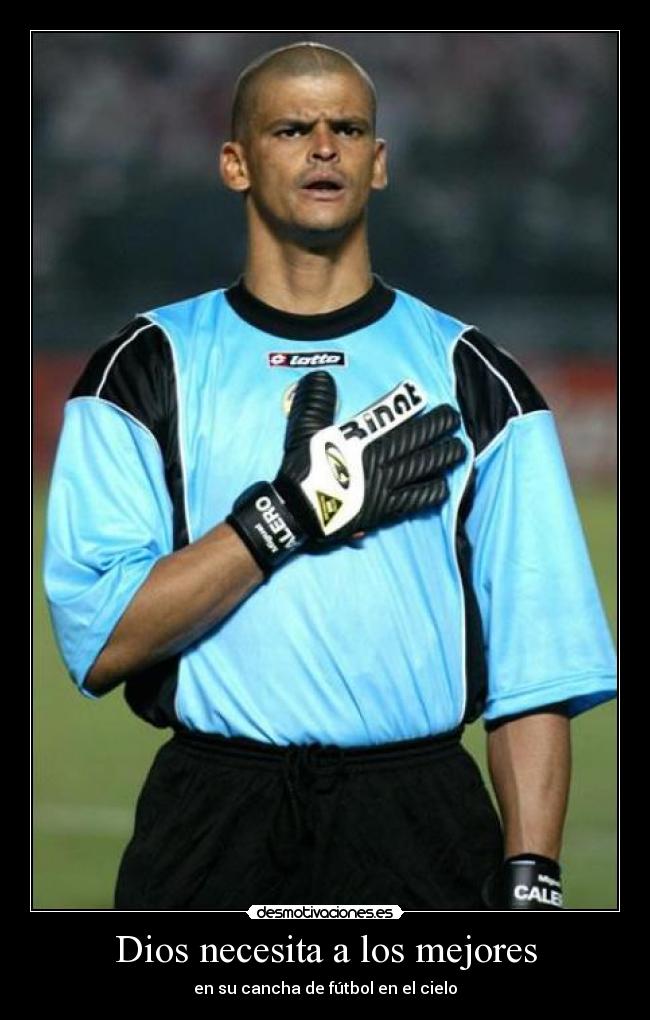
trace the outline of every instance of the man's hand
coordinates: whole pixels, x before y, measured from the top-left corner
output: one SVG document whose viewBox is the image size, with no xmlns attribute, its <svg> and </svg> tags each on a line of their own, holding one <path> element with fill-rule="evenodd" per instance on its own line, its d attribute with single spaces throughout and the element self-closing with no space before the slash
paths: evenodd
<svg viewBox="0 0 650 1020">
<path fill-rule="evenodd" d="M 419 414 L 427 399 L 413 382 L 406 381 L 341 426 L 333 425 L 336 402 L 336 385 L 330 373 L 318 371 L 303 376 L 296 389 L 287 425 L 282 463 L 274 482 L 257 482 L 238 498 L 227 521 L 235 529 L 267 576 L 300 547 L 338 542 L 422 510 L 440 505 L 449 496 L 445 472 L 465 459 L 466 451 L 461 441 L 448 435 L 459 426 L 459 415 L 449 405 L 441 405 L 425 414 Z"/>
</svg>

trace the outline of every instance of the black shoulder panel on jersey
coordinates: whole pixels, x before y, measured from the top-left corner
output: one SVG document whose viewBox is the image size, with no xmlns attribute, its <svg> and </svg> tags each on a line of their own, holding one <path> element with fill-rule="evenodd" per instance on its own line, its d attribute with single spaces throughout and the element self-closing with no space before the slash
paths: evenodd
<svg viewBox="0 0 650 1020">
<path fill-rule="evenodd" d="M 174 550 L 183 547 L 189 540 L 184 506 L 182 466 L 178 433 L 178 413 L 174 364 L 170 344 L 160 328 L 143 317 L 137 317 L 120 330 L 116 335 L 93 354 L 71 393 L 70 398 L 93 396 L 107 401 L 119 407 L 136 419 L 153 434 L 158 443 L 163 457 L 166 481 L 173 507 Z"/>
<path fill-rule="evenodd" d="M 170 404 L 174 402 L 174 369 L 169 344 L 160 328 L 143 317 L 137 317 L 120 330 L 116 335 L 93 354 L 71 393 L 71 398 L 83 396 L 96 396 L 115 404 L 137 419 L 158 438 L 169 412 Z"/>
<path fill-rule="evenodd" d="M 454 353 L 454 366 L 457 382 L 457 395 L 464 424 L 478 454 L 500 433 L 510 418 L 538 410 L 548 410 L 548 405 L 524 371 L 508 353 L 497 347 L 476 329 L 470 329 L 458 340 Z"/>
<path fill-rule="evenodd" d="M 163 331 L 144 317 L 137 317 L 120 330 L 111 340 L 94 353 L 70 395 L 70 399 L 89 396 L 107 401 L 128 413 L 152 433 L 158 444 L 163 458 L 166 484 L 171 499 L 173 516 L 173 545 L 176 550 L 188 544 L 189 536 L 185 511 L 184 486 L 178 427 L 177 393 L 174 364 L 170 345 Z M 175 655 L 142 671 L 126 680 L 124 691 L 126 701 L 135 713 L 157 727 L 175 726 L 174 699 L 178 675 L 179 656 Z"/>
</svg>

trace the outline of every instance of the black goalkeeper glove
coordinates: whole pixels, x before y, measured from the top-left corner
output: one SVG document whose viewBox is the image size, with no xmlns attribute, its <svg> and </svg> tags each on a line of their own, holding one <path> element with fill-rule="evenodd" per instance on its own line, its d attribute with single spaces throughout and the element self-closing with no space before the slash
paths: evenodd
<svg viewBox="0 0 650 1020">
<path fill-rule="evenodd" d="M 406 381 L 341 426 L 335 426 L 336 385 L 330 373 L 315 370 L 302 377 L 296 388 L 286 429 L 282 464 L 274 482 L 256 482 L 237 499 L 226 521 L 235 529 L 267 576 L 290 555 L 306 545 L 335 543 L 397 519 L 443 503 L 449 494 L 444 472 L 465 459 L 466 451 L 462 441 L 447 436 L 459 426 L 459 413 L 444 404 L 416 418 L 427 399 L 414 383 Z"/>
<path fill-rule="evenodd" d="M 535 853 L 523 853 L 508 858 L 504 861 L 501 871 L 490 879 L 486 885 L 484 896 L 487 905 L 492 909 L 517 910 L 557 910 L 563 908 L 563 901 L 560 866 L 556 861 Z"/>
</svg>

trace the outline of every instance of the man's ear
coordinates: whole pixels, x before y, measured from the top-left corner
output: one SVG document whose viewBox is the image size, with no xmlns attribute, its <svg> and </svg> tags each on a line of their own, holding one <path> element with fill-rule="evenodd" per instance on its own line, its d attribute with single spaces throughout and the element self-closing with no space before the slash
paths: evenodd
<svg viewBox="0 0 650 1020">
<path fill-rule="evenodd" d="M 250 184 L 247 165 L 243 147 L 239 142 L 229 141 L 222 145 L 219 162 L 221 177 L 227 188 L 239 192 L 243 192 L 249 189 Z"/>
<path fill-rule="evenodd" d="M 371 185 L 373 189 L 381 190 L 387 187 L 388 181 L 386 140 L 379 138 L 375 138 L 375 152 Z"/>
</svg>

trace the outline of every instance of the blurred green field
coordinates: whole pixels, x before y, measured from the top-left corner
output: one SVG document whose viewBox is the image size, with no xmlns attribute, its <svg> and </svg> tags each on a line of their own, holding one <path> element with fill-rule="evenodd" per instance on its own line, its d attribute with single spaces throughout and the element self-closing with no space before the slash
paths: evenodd
<svg viewBox="0 0 650 1020">
<path fill-rule="evenodd" d="M 106 908 L 112 905 L 113 887 L 120 856 L 129 837 L 135 800 L 156 749 L 169 736 L 139 721 L 128 711 L 119 690 L 97 702 L 79 696 L 60 661 L 52 633 L 41 584 L 44 489 L 36 491 L 34 510 L 34 646 L 33 721 L 34 833 L 33 906 L 37 908 Z M 573 724 L 573 780 L 563 855 L 566 906 L 573 908 L 612 908 L 617 906 L 616 824 L 617 800 L 616 706 L 611 702 L 577 718 Z M 612 491 L 595 490 L 577 493 L 596 573 L 613 631 L 616 605 L 615 497 Z M 469 728 L 465 742 L 484 769 L 484 736 L 481 724 Z"/>
</svg>

